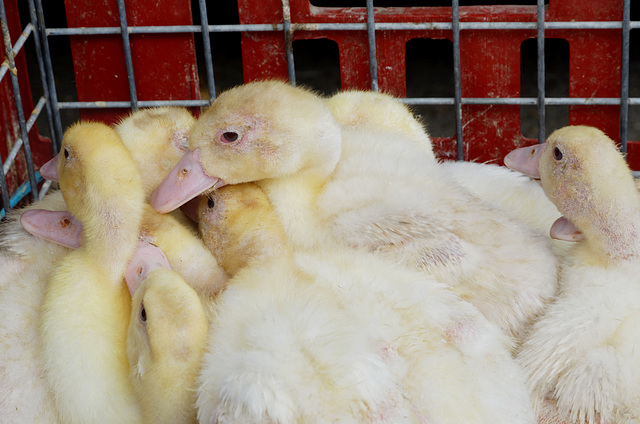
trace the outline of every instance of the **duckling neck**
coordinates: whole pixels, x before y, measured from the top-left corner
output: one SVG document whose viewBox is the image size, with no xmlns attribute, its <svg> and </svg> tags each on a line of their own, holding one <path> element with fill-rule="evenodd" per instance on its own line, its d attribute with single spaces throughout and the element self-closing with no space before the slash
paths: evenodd
<svg viewBox="0 0 640 424">
<path fill-rule="evenodd" d="M 279 218 L 287 236 L 295 245 L 308 244 L 318 238 L 317 231 L 320 224 L 315 205 L 319 195 L 328 178 L 320 175 L 311 175 L 307 173 L 300 173 L 291 177 L 278 179 L 264 180 L 260 185 L 269 198 L 275 211 Z"/>
<path fill-rule="evenodd" d="M 97 262 L 101 264 L 104 269 L 112 279 L 119 279 L 124 273 L 127 264 L 136 249 L 142 213 L 141 208 L 130 205 L 126 208 L 123 202 L 116 207 L 104 208 L 94 217 L 83 223 L 84 233 L 84 241 L 83 246 Z"/>
<path fill-rule="evenodd" d="M 637 196 L 634 192 L 632 202 L 616 201 L 605 202 L 606 206 L 599 211 L 595 211 L 596 218 L 587 223 L 583 231 L 587 242 L 593 250 L 604 252 L 608 259 L 615 262 L 631 260 L 635 261 L 640 260 L 640 202 L 637 202 Z"/>
</svg>

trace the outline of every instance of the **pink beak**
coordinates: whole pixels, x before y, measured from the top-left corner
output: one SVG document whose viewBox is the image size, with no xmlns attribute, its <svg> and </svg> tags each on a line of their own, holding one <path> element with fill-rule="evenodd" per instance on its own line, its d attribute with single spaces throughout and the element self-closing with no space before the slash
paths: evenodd
<svg viewBox="0 0 640 424">
<path fill-rule="evenodd" d="M 559 217 L 553 224 L 550 230 L 550 236 L 554 239 L 573 242 L 577 242 L 583 240 L 584 236 L 582 232 L 572 223 L 568 219 L 564 217 Z"/>
<path fill-rule="evenodd" d="M 52 211 L 40 209 L 34 209 L 23 212 L 20 218 L 20 223 L 26 231 L 33 235 L 70 248 L 78 248 L 80 245 L 80 241 L 82 230 L 82 224 L 74 218 L 70 212 L 66 211 Z"/>
<path fill-rule="evenodd" d="M 151 205 L 160 213 L 167 213 L 179 207 L 211 187 L 218 188 L 225 185 L 224 181 L 216 177 L 212 177 L 206 174 L 200 162 L 200 153 L 198 148 L 197 150 L 187 152 L 153 193 L 151 197 Z"/>
<path fill-rule="evenodd" d="M 140 285 L 154 269 L 161 268 L 171 269 L 167 259 L 161 249 L 147 242 L 140 241 L 136 250 L 126 269 L 125 275 L 125 279 L 131 295 L 133 296 Z"/>
<path fill-rule="evenodd" d="M 540 158 L 546 147 L 547 143 L 543 143 L 532 146 L 515 149 L 505 156 L 504 161 L 505 165 L 512 170 L 520 172 L 533 178 L 540 178 L 540 175 L 538 167 Z"/>
<path fill-rule="evenodd" d="M 40 173 L 42 177 L 49 180 L 58 181 L 58 172 L 57 168 L 60 154 L 58 154 L 50 160 L 41 166 Z"/>
</svg>

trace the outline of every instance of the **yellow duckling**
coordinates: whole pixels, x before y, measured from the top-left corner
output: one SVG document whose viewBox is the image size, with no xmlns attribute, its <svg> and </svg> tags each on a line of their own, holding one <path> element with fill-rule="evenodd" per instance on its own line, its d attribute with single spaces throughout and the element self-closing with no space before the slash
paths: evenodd
<svg viewBox="0 0 640 424">
<path fill-rule="evenodd" d="M 331 245 L 305 250 L 292 247 L 265 193 L 255 184 L 240 184 L 222 187 L 200 201 L 198 216 L 202 237 L 232 278 L 214 306 L 216 319 L 212 322 L 208 350 L 204 357 L 198 406 L 200 422 L 350 422 L 531 423 L 535 421 L 523 375 L 511 357 L 505 336 L 472 307 L 432 278 L 367 253 Z"/>
<path fill-rule="evenodd" d="M 530 387 L 535 395 L 541 415 L 540 422 L 593 423 L 634 423 L 640 421 L 640 301 L 640 196 L 628 166 L 613 141 L 598 129 L 586 126 L 568 126 L 552 133 L 546 143 L 513 151 L 504 159 L 507 165 L 540 180 L 546 194 L 563 215 L 550 229 L 551 236 L 566 240 L 578 240 L 561 264 L 560 289 L 557 299 L 547 309 L 525 340 L 518 358 L 528 374 Z"/>
<path fill-rule="evenodd" d="M 148 253 L 140 256 L 136 254 L 128 266 L 134 268 L 133 277 L 127 280 L 132 297 L 132 304 L 127 343 L 127 349 L 130 366 L 130 376 L 142 409 L 144 423 L 196 423 L 196 382 L 207 338 L 208 326 L 204 308 L 197 293 L 183 279 L 180 275 L 169 269 L 169 265 L 161 250 L 151 244 L 138 248 Z M 144 269 L 139 274 L 135 269 Z"/>
<path fill-rule="evenodd" d="M 69 210 L 83 225 L 84 236 L 80 247 L 66 256 L 55 269 L 46 289 L 42 305 L 40 330 L 41 350 L 40 354 L 46 381 L 54 399 L 61 420 L 66 423 L 136 423 L 141 421 L 141 415 L 129 377 L 129 368 L 125 345 L 131 302 L 123 277 L 128 262 L 136 248 L 145 195 L 139 173 L 122 141 L 116 132 L 104 124 L 94 123 L 78 123 L 65 131 L 57 166 L 57 171 L 60 187 Z"/>
</svg>

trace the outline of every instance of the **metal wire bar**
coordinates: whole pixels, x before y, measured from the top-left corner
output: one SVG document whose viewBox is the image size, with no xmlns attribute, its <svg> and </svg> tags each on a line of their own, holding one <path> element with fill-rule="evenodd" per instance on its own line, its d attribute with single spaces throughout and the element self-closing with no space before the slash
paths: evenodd
<svg viewBox="0 0 640 424">
<path fill-rule="evenodd" d="M 14 56 L 21 50 L 29 36 L 33 31 L 34 25 L 28 24 L 27 25 L 17 40 L 14 46 L 11 50 Z M 4 76 L 9 69 L 9 62 L 5 60 L 0 66 L 0 80 L 2 80 Z"/>
<path fill-rule="evenodd" d="M 53 134 L 52 139 L 54 142 L 54 155 L 58 152 L 60 148 L 63 132 L 62 127 L 62 123 L 55 84 L 54 74 L 44 18 L 44 14 L 42 4 L 42 0 L 35 0 L 38 28 L 42 42 L 42 48 L 41 52 L 43 56 L 44 71 L 47 79 L 48 97 L 50 108 L 53 118 L 54 126 L 50 128 Z"/>
<path fill-rule="evenodd" d="M 628 125 L 629 91 L 629 56 L 630 34 L 630 0 L 623 0 L 622 42 L 621 67 L 621 85 L 620 108 L 620 151 L 625 155 L 627 151 Z"/>
<path fill-rule="evenodd" d="M 367 0 L 366 4 L 367 10 L 367 27 L 369 51 L 370 76 L 371 90 L 375 92 L 379 91 L 377 68 L 377 59 L 375 35 L 375 25 L 373 4 L 373 0 Z"/>
<path fill-rule="evenodd" d="M 94 102 L 60 102 L 58 105 L 60 109 L 86 109 L 109 108 L 130 108 L 132 104 L 130 101 L 96 101 Z M 211 103 L 207 100 L 155 100 L 151 101 L 138 101 L 138 108 L 153 107 L 171 106 L 198 107 L 207 106 Z"/>
<path fill-rule="evenodd" d="M 23 106 L 15 62 L 15 54 L 12 47 L 11 37 L 9 31 L 7 17 L 4 2 L 0 8 L 0 19 L 5 51 L 5 59 L 8 65 L 15 105 L 15 110 L 17 115 L 20 132 L 23 142 L 23 146 L 25 157 L 27 164 L 27 171 L 32 193 L 33 200 L 39 200 L 33 160 L 29 143 Z M 3 192 L 3 204 L 5 208 L 11 203 L 6 203 Z M 5 182 L 4 177 L 5 173 L 3 169 L 3 183 Z M 6 186 L 3 191 L 7 191 Z"/>
<path fill-rule="evenodd" d="M 15 193 L 11 196 L 9 200 L 5 205 L 8 205 L 8 208 L 4 208 L 0 209 L 0 218 L 5 218 L 5 210 L 9 210 L 13 208 L 27 195 L 31 192 L 31 185 L 28 181 L 19 186 Z M 43 180 L 39 172 L 36 172 L 36 180 L 38 183 Z M 41 198 L 40 193 L 35 193 L 33 197 Z M 47 192 L 45 190 L 43 194 Z"/>
<path fill-rule="evenodd" d="M 122 36 L 125 59 L 131 103 L 132 110 L 135 111 L 139 109 L 132 62 L 131 46 L 128 29 L 124 0 L 118 0 L 118 4 L 120 27 Z"/>
<path fill-rule="evenodd" d="M 3 172 L 6 174 L 13 163 L 19 151 L 23 144 L 23 138 L 18 138 L 15 143 L 8 155 L 3 165 Z M 28 133 L 30 131 L 39 115 L 46 101 L 45 97 L 41 97 L 31 114 L 29 119 L 26 123 L 26 128 Z"/>
<path fill-rule="evenodd" d="M 46 74 L 44 62 L 43 58 L 41 54 L 36 54 L 37 61 L 40 74 L 41 83 L 43 91 L 43 95 L 46 100 L 44 106 L 46 110 L 47 120 L 50 129 L 54 129 L 54 123 L 53 114 L 50 105 L 52 104 L 51 101 L 50 91 Z M 35 5 L 33 0 L 28 0 L 31 24 L 34 28 L 37 26 L 38 22 Z M 34 43 L 37 52 L 42 52 L 42 45 L 47 41 L 41 39 L 42 35 L 42 31 L 34 31 Z M 58 153 L 58 146 L 60 145 L 60 141 L 57 137 L 56 131 L 51 130 L 50 135 L 52 147 L 52 154 L 55 155 Z M 40 198 L 42 198 L 43 194 L 41 190 Z"/>
<path fill-rule="evenodd" d="M 456 157 L 459 162 L 464 159 L 463 143 L 462 108 L 461 83 L 461 66 L 460 59 L 461 55 L 460 48 L 460 32 L 459 9 L 459 0 L 452 0 L 452 29 L 453 51 L 454 94 L 455 115 L 456 125 Z"/>
<path fill-rule="evenodd" d="M 538 144 L 544 143 L 545 139 L 545 121 L 546 117 L 545 100 L 545 37 L 544 39 L 545 31 L 544 25 L 545 23 L 545 9 L 544 0 L 537 0 L 537 75 L 538 97 L 537 107 L 538 113 Z"/>
<path fill-rule="evenodd" d="M 598 98 L 548 97 L 544 99 L 544 105 L 620 105 L 620 98 Z M 484 104 L 507 105 L 520 105 L 537 106 L 540 99 L 532 97 L 504 98 L 470 98 L 460 97 L 460 104 Z M 101 101 L 94 102 L 61 102 L 58 104 L 60 109 L 76 109 L 85 108 L 89 109 L 104 108 L 129 108 L 132 102 L 124 101 L 113 101 L 109 102 Z M 209 106 L 209 100 L 155 100 L 153 101 L 139 101 L 138 104 L 140 108 L 149 107 L 173 106 L 196 107 Z M 410 98 L 400 98 L 400 100 L 407 104 L 420 105 L 456 105 L 456 99 L 447 97 L 435 97 L 423 98 L 414 97 Z M 629 97 L 627 103 L 631 106 L 640 105 L 640 97 Z"/>
<path fill-rule="evenodd" d="M 209 94 L 209 101 L 210 103 L 214 101 L 216 97 L 216 91 L 214 78 L 213 65 L 212 52 L 210 38 L 210 34 L 208 31 L 208 21 L 207 10 L 205 0 L 199 0 L 199 5 L 203 43 L 204 57 L 207 82 Z"/>
<path fill-rule="evenodd" d="M 496 30 L 500 29 L 511 30 L 520 30 L 524 29 L 537 30 L 538 26 L 537 22 L 459 22 L 459 30 Z M 349 31 L 358 31 L 367 30 L 367 23 L 306 23 L 302 24 L 289 22 L 289 28 L 293 31 L 330 31 L 334 30 Z M 210 25 L 204 30 L 210 32 L 278 32 L 284 30 L 284 24 L 244 24 Z M 623 22 L 617 21 L 579 21 L 577 22 L 545 22 L 544 29 L 622 29 Z M 387 23 L 378 22 L 374 24 L 374 30 L 453 30 L 452 22 Z M 83 27 L 81 28 L 50 28 L 46 29 L 47 36 L 78 35 L 94 35 L 117 34 L 122 31 L 116 27 Z M 184 25 L 180 26 L 128 26 L 128 34 L 153 33 L 197 33 L 203 31 L 203 27 L 195 25 Z M 640 28 L 640 21 L 629 21 L 629 29 L 635 29 Z"/>
<path fill-rule="evenodd" d="M 291 15 L 290 11 L 289 0 L 282 0 L 283 24 L 283 29 L 285 40 L 286 55 L 288 74 L 289 81 L 291 85 L 296 86 L 295 66 L 294 62 L 293 49 L 292 43 L 293 43 L 293 30 L 291 27 Z"/>
</svg>

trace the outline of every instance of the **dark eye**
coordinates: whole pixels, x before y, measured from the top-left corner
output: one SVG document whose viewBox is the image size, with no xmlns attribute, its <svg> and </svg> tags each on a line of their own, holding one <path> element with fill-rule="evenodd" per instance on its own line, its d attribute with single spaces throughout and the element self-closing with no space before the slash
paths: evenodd
<svg viewBox="0 0 640 424">
<path fill-rule="evenodd" d="M 65 146 L 64 151 L 64 155 L 65 159 L 68 159 L 69 157 L 69 152 L 67 148 Z"/>
<path fill-rule="evenodd" d="M 230 132 L 225 132 L 222 134 L 223 142 L 233 142 L 237 140 L 238 136 L 239 135 L 235 132 Z"/>
<path fill-rule="evenodd" d="M 209 197 L 207 202 L 207 206 L 211 209 L 212 208 L 214 208 L 215 204 L 215 202 L 213 198 Z"/>
<path fill-rule="evenodd" d="M 556 160 L 560 160 L 563 158 L 563 154 L 562 153 L 558 147 L 555 147 L 553 153 L 554 157 Z"/>
<path fill-rule="evenodd" d="M 140 312 L 139 314 L 141 322 L 146 324 L 147 318 L 146 310 L 144 304 L 145 303 L 142 303 L 140 308 Z"/>
</svg>

